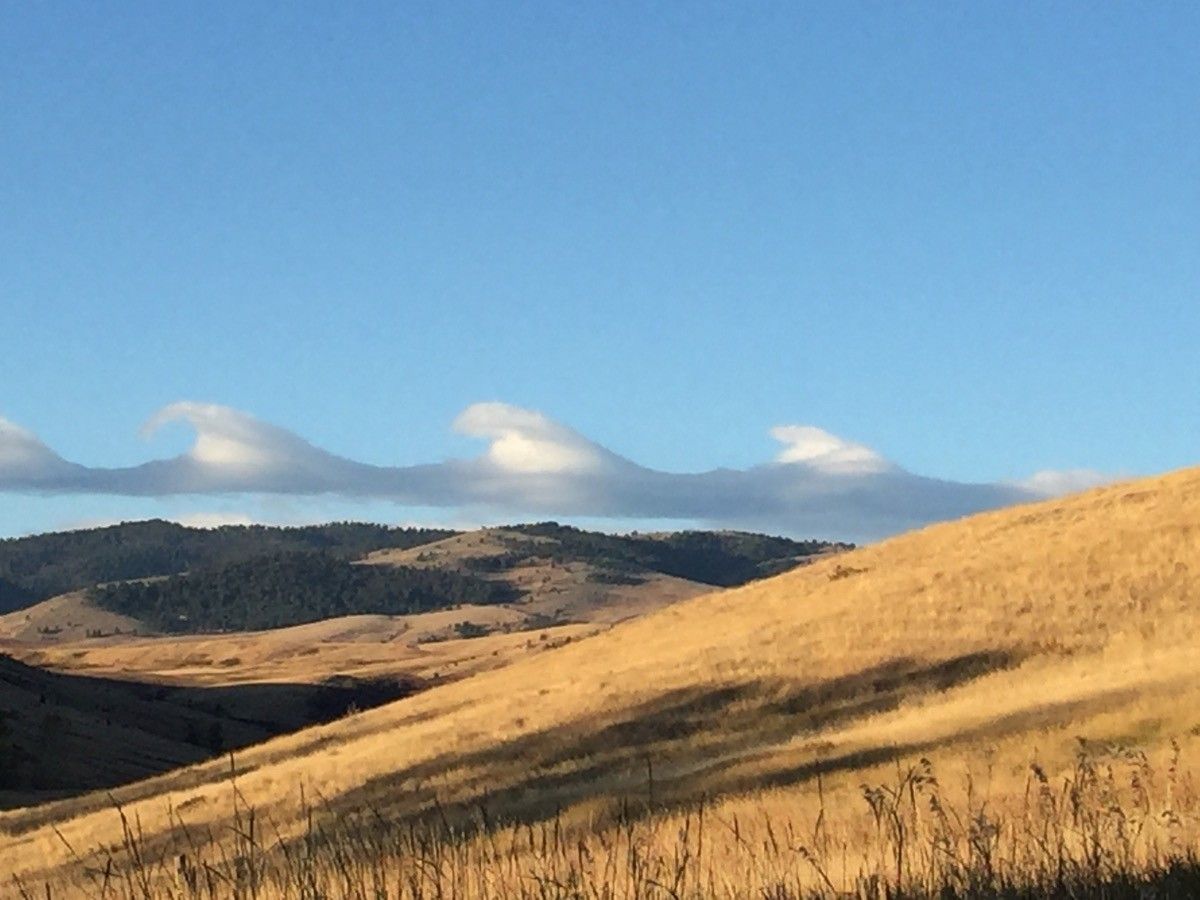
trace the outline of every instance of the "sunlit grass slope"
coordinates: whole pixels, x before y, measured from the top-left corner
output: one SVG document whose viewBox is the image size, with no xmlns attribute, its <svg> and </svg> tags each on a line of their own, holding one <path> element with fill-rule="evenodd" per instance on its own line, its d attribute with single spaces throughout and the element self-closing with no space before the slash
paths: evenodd
<svg viewBox="0 0 1200 900">
<path fill-rule="evenodd" d="M 258 632 L 233 632 L 228 634 L 95 639 L 56 644 L 0 642 L 0 650 L 26 663 L 60 672 L 188 686 L 220 686 L 252 683 L 309 684 L 335 680 L 407 677 L 434 684 L 501 666 L 530 651 L 544 651 L 546 644 L 592 633 L 600 627 L 578 624 L 531 629 L 522 613 L 504 606 L 463 606 L 452 609 L 406 616 L 359 615 Z M 455 627 L 466 621 L 487 635 L 463 640 Z"/>
<path fill-rule="evenodd" d="M 84 591 L 76 591 L 46 600 L 32 606 L 0 616 L 0 641 L 57 643 L 88 638 L 92 634 L 149 634 L 153 632 L 141 621 L 100 608 L 89 599 Z"/>
<path fill-rule="evenodd" d="M 1200 724 L 1200 582 L 1200 469 L 928 528 L 748 586 L 684 602 L 601 634 L 340 722 L 270 742 L 239 755 L 239 790 L 284 832 L 301 827 L 296 812 L 300 786 L 334 811 L 371 805 L 379 815 L 415 814 L 436 805 L 448 814 L 485 799 L 490 815 L 532 818 L 563 808 L 603 821 L 626 798 L 652 791 L 659 805 L 721 795 L 729 812 L 803 803 L 820 771 L 829 794 L 849 791 L 899 756 L 930 755 L 942 764 L 987 755 L 999 789 L 1034 755 L 1051 771 L 1069 760 L 1077 738 L 1144 746 L 1177 737 L 1187 746 Z M 114 815 L 106 798 L 96 797 L 0 816 L 0 870 L 38 871 L 67 860 L 66 843 L 82 848 L 113 839 Z M 186 769 L 116 792 L 152 842 L 171 802 L 194 827 L 225 821 L 230 811 L 227 762 Z"/>
</svg>

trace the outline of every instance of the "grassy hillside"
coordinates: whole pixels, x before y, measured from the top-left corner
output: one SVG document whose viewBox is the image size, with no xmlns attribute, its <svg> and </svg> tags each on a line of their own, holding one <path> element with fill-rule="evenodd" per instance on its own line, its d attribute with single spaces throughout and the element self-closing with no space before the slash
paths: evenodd
<svg viewBox="0 0 1200 900">
<path fill-rule="evenodd" d="M 6 620 L 18 626 L 30 611 L 0 618 L 0 808 L 23 805 L 123 784 L 338 716 L 350 708 L 366 709 L 400 696 L 497 668 L 593 632 L 600 626 L 561 626 L 530 631 L 522 614 L 502 606 L 466 607 L 407 616 L 359 615 L 269 631 L 186 636 L 122 637 L 57 643 L 4 640 Z M 77 594 L 34 606 L 73 606 L 66 618 L 104 624 Z M 458 637 L 462 622 L 482 623 L 495 633 L 471 640 Z"/>
<path fill-rule="evenodd" d="M 409 694 L 419 686 L 415 679 L 397 678 L 329 684 L 258 684 L 227 687 L 197 688 L 58 674 L 31 667 L 0 653 L 0 806 L 22 805 L 86 791 L 108 788 L 186 765 L 344 714 L 349 707 L 365 708 Z"/>
<path fill-rule="evenodd" d="M 47 600 L 0 616 L 0 642 L 39 643 L 68 643 L 94 637 L 120 635 L 147 635 L 155 632 L 143 621 L 98 607 L 90 598 L 87 591 L 77 591 Z"/>
<path fill-rule="evenodd" d="M 0 642 L 0 650 L 30 665 L 61 673 L 128 679 L 175 686 L 208 687 L 261 683 L 300 685 L 344 680 L 405 679 L 437 685 L 501 667 L 525 655 L 547 652 L 565 642 L 596 633 L 604 625 L 580 624 L 532 628 L 521 612 L 504 606 L 464 607 L 406 616 L 357 615 L 260 632 L 115 638 L 62 643 Z M 482 637 L 462 637 L 462 631 L 487 630 Z M 464 621 L 474 628 L 462 629 Z"/>
<path fill-rule="evenodd" d="M 676 602 L 711 592 L 712 586 L 643 569 L 634 573 L 628 567 L 618 568 L 604 555 L 571 556 L 561 553 L 558 541 L 508 528 L 490 528 L 458 535 L 413 549 L 375 551 L 360 562 L 368 566 L 429 568 L 480 577 L 508 585 L 519 594 L 519 600 L 506 605 L 533 626 L 573 623 L 614 623 L 655 611 Z"/>
<path fill-rule="evenodd" d="M 374 565 L 356 565 L 326 552 L 272 554 L 174 576 L 108 584 L 92 591 L 73 592 L 0 617 L 0 648 L 23 662 L 60 673 L 141 681 L 147 684 L 210 689 L 257 685 L 268 690 L 346 680 L 404 679 L 417 684 L 441 684 L 500 667 L 602 629 L 608 623 L 644 613 L 707 590 L 706 586 L 648 571 L 635 579 L 602 578 L 602 560 L 555 562 L 544 551 L 555 541 L 506 531 L 490 530 L 455 536 L 407 550 L 382 550 L 373 555 Z M 67 792 L 96 786 L 89 775 L 72 781 L 90 752 L 87 743 L 68 742 L 55 749 L 62 764 L 56 788 Z M 483 574 L 476 570 L 488 547 L 509 556 L 519 544 L 525 549 L 520 564 Z M 134 738 L 124 741 L 127 756 L 187 760 L 187 755 L 166 757 L 153 743 Z M 422 560 L 398 565 L 383 558 L 395 553 L 416 555 Z M 0 683 L 0 710 L 5 708 L 11 686 Z"/>
<path fill-rule="evenodd" d="M 269 816 L 284 837 L 305 828 L 298 787 L 324 798 L 332 822 L 362 808 L 392 821 L 425 816 L 477 822 L 481 803 L 488 821 L 558 819 L 597 860 L 615 843 L 633 802 L 668 812 L 714 797 L 704 859 L 758 891 L 771 884 L 738 850 L 742 842 L 780 842 L 780 828 L 811 829 L 820 798 L 823 825 L 858 866 L 869 814 L 859 785 L 896 783 L 898 769 L 927 755 L 945 773 L 943 803 L 987 801 L 1000 810 L 1028 790 L 1031 759 L 1048 781 L 1071 772 L 1081 745 L 1111 769 L 1177 741 L 1184 760 L 1194 756 L 1200 727 L 1200 593 L 1200 469 L 928 528 L 739 588 L 687 601 L 580 641 L 349 719 L 268 742 L 242 753 L 237 795 Z M 0 816 L 0 868 L 31 872 L 69 861 L 51 824 L 74 846 L 94 846 L 114 825 L 107 799 L 97 797 Z M 189 804 L 189 826 L 207 827 L 228 821 L 233 809 L 223 766 L 205 765 L 119 790 L 115 796 L 141 819 L 149 849 L 168 847 L 167 802 Z M 817 877 L 799 854 L 776 857 L 797 885 Z M 762 829 L 771 816 L 773 839 Z"/>
</svg>

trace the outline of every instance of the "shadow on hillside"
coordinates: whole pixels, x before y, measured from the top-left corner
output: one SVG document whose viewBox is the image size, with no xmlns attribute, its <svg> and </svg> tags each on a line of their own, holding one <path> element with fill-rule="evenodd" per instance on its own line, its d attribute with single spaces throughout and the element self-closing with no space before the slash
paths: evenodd
<svg viewBox="0 0 1200 900">
<path fill-rule="evenodd" d="M 644 809 L 677 803 L 704 793 L 711 796 L 770 785 L 782 785 L 814 778 L 818 772 L 854 768 L 921 751 L 921 747 L 886 747 L 783 769 L 764 748 L 893 709 L 919 696 L 937 693 L 1019 662 L 1008 653 L 983 651 L 933 663 L 902 658 L 840 678 L 809 682 L 763 681 L 671 692 L 616 718 L 592 718 L 551 730 L 532 733 L 467 756 L 446 754 L 426 763 L 376 778 L 338 800 L 339 808 L 370 806 L 382 809 L 435 805 L 437 817 L 477 818 L 482 808 L 502 811 L 505 818 L 534 822 L 570 805 L 594 800 L 598 817 L 625 815 L 631 805 Z M 471 799 L 448 804 L 433 785 L 457 780 L 454 772 L 480 787 Z"/>
<path fill-rule="evenodd" d="M 213 687 L 176 686 L 52 672 L 32 667 L 0 654 L 0 808 L 18 806 L 109 788 L 197 762 L 311 725 L 333 720 L 354 709 L 365 709 L 408 696 L 422 687 L 416 680 L 340 680 L 324 684 L 250 684 Z"/>
</svg>

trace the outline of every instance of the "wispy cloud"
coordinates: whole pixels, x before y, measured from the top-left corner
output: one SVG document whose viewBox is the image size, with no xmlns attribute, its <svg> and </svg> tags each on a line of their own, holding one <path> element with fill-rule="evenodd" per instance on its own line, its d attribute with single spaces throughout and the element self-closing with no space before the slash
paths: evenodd
<svg viewBox="0 0 1200 900">
<path fill-rule="evenodd" d="M 183 401 L 164 408 L 150 419 L 143 430 L 149 436 L 168 422 L 186 421 L 196 432 L 192 446 L 182 455 L 122 468 L 89 467 L 65 460 L 27 430 L 0 418 L 0 491 L 66 494 L 104 494 L 151 497 L 251 494 L 383 499 L 410 506 L 623 519 L 675 519 L 809 535 L 871 539 L 927 523 L 1085 487 L 1104 480 L 1097 472 L 1041 472 L 1020 483 L 966 483 L 941 480 L 910 473 L 870 448 L 806 425 L 779 425 L 770 433 L 782 445 L 774 460 L 743 470 L 720 469 L 699 473 L 670 473 L 640 466 L 537 412 L 500 403 L 470 405 L 454 422 L 455 430 L 488 443 L 478 457 L 405 467 L 373 466 L 330 454 L 290 432 L 232 408 Z"/>
</svg>

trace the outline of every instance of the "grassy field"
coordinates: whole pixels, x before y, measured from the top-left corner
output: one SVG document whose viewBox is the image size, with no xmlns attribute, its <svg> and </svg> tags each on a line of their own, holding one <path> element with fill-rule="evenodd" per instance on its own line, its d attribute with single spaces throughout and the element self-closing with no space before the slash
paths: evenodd
<svg viewBox="0 0 1200 900">
<path fill-rule="evenodd" d="M 75 882 L 39 886 L 14 876 L 11 889 L 24 900 L 80 895 L 127 900 L 163 898 L 343 898 L 412 900 L 435 897 L 640 900 L 644 898 L 771 898 L 775 900 L 866 898 L 1192 898 L 1200 891 L 1200 802 L 1175 744 L 1158 763 L 1142 752 L 1115 753 L 1080 745 L 1070 771 L 1053 781 L 1036 761 L 1028 766 L 1020 798 L 993 796 L 989 778 L 968 777 L 960 788 L 946 786 L 928 759 L 897 767 L 889 782 L 861 784 L 857 809 L 829 804 L 819 790 L 816 802 L 789 812 L 741 814 L 705 798 L 673 812 L 656 808 L 652 795 L 628 800 L 614 822 L 569 823 L 561 814 L 525 826 L 497 825 L 482 802 L 473 818 L 452 823 L 445 815 L 419 823 L 385 819 L 369 806 L 350 816 L 327 816 L 322 808 L 304 805 L 304 833 L 285 842 L 272 819 L 246 803 L 230 770 L 231 818 L 219 832 L 193 830 L 179 813 L 165 847 L 147 847 L 138 821 L 117 810 L 119 840 L 96 856 Z"/>
<path fill-rule="evenodd" d="M 448 681 L 505 664 L 548 643 L 594 633 L 598 628 L 584 624 L 529 629 L 525 617 L 504 607 L 467 607 L 409 616 L 353 616 L 268 631 L 208 635 L 90 640 L 62 644 L 0 643 L 0 650 L 29 664 L 61 672 L 102 677 L 136 678 L 147 682 L 194 686 L 215 686 L 255 683 L 312 684 L 340 677 L 362 678 L 411 677 L 434 682 Z M 457 625 L 466 622 L 479 628 L 483 636 L 470 639 L 459 638 Z"/>
<path fill-rule="evenodd" d="M 1200 725 L 1200 585 L 1200 473 L 1194 470 L 928 528 L 742 588 L 701 597 L 400 702 L 250 748 L 237 756 L 237 791 L 229 787 L 229 761 L 190 767 L 113 792 L 0 815 L 0 868 L 36 885 L 42 877 L 85 890 L 84 866 L 127 865 L 117 802 L 146 860 L 178 860 L 180 834 L 212 836 L 234 868 L 261 865 L 285 879 L 258 896 L 367 896 L 347 884 L 287 894 L 288 853 L 315 853 L 335 879 L 341 845 L 374 848 L 357 865 L 367 879 L 374 860 L 397 880 L 416 867 L 462 883 L 440 896 L 792 896 L 836 886 L 923 891 L 969 877 L 941 871 L 996 825 L 1004 863 L 991 885 L 1043 880 L 1108 879 L 1116 885 L 1140 870 L 1183 879 L 1196 843 L 1190 787 L 1173 755 L 1194 759 Z M 605 869 L 655 874 L 608 894 Z M 256 830 L 252 851 L 228 841 L 253 807 Z M 946 823 L 932 819 L 925 757 L 932 761 Z M 554 833 L 560 858 L 513 849 Z M 804 857 L 820 842 L 779 837 L 828 834 L 815 865 Z M 665 881 L 683 854 L 686 886 Z M 1092 827 L 1104 834 L 1102 861 L 1093 850 Z M 409 896 L 439 895 L 419 878 Z M 704 846 L 696 847 L 699 809 L 705 809 Z M 542 880 L 529 873 L 554 864 Z"/>
</svg>

